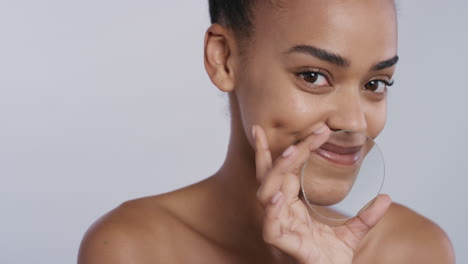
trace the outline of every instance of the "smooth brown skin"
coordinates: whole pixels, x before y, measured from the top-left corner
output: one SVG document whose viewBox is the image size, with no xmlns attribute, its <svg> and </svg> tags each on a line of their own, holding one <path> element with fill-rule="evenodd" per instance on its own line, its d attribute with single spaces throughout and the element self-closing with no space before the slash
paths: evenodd
<svg viewBox="0 0 468 264">
<path fill-rule="evenodd" d="M 294 176 L 284 177 L 273 169 L 264 169 L 271 165 L 275 169 L 282 160 L 279 154 L 292 144 L 299 145 L 314 137 L 313 132 L 324 126 L 332 130 L 342 129 L 362 131 L 374 138 L 382 131 L 386 118 L 386 93 L 380 94 L 362 88 L 372 79 L 391 79 L 395 66 L 378 71 L 369 70 L 374 64 L 397 55 L 397 35 L 395 11 L 392 0 L 296 0 L 287 2 L 280 11 L 261 7 L 256 10 L 254 39 L 249 45 L 244 57 L 239 55 L 238 40 L 230 30 L 216 23 L 207 30 L 205 40 L 205 67 L 213 83 L 222 91 L 229 92 L 232 114 L 231 135 L 227 157 L 220 170 L 204 181 L 169 193 L 127 201 L 102 217 L 90 227 L 83 239 L 78 258 L 78 264 L 135 263 L 294 263 L 300 259 L 290 257 L 290 251 L 273 248 L 271 244 L 282 247 L 264 232 L 271 223 L 264 211 L 271 212 L 271 197 L 280 189 L 286 198 L 293 195 L 287 187 L 295 180 Z M 393 203 L 379 222 L 355 247 L 353 263 L 454 263 L 453 249 L 445 233 L 431 221 L 403 206 Z M 349 67 L 340 67 L 303 53 L 283 54 L 285 50 L 296 44 L 312 45 L 340 55 L 350 61 Z M 330 83 L 320 82 L 316 85 L 308 85 L 296 72 L 303 67 L 318 68 L 332 76 Z M 260 154 L 250 131 L 255 124 L 260 127 L 269 148 Z M 385 195 L 367 214 L 377 221 L 387 204 L 388 200 Z M 341 241 L 335 241 L 331 246 L 319 242 L 313 250 L 320 253 L 328 250 L 340 255 Z M 326 242 L 334 241 L 331 235 L 324 238 Z M 264 176 L 255 172 L 260 168 Z M 310 144 L 318 144 L 317 138 Z M 320 259 L 319 263 L 330 263 Z M 294 172 L 294 166 L 287 169 Z"/>
<path fill-rule="evenodd" d="M 314 205 L 321 206 L 328 206 L 336 204 L 345 199 L 351 190 L 356 180 L 362 165 L 368 153 L 373 147 L 375 143 L 372 139 L 368 138 L 362 133 L 339 132 L 331 135 L 327 142 L 342 146 L 361 146 L 361 156 L 356 164 L 349 166 L 338 165 L 331 162 L 318 155 L 310 155 L 301 173 L 303 178 L 303 185 L 304 195 L 308 197 L 308 201 Z"/>
</svg>

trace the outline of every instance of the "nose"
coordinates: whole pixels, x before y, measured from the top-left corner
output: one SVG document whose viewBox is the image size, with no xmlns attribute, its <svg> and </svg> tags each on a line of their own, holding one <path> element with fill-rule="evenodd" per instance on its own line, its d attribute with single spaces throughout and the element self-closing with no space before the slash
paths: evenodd
<svg viewBox="0 0 468 264">
<path fill-rule="evenodd" d="M 359 92 L 355 92 L 349 93 L 350 92 L 339 95 L 336 95 L 335 101 L 333 103 L 333 109 L 330 113 L 328 117 L 327 123 L 331 130 L 350 130 L 354 131 L 365 132 L 367 128 L 367 123 L 364 106 L 363 104 L 363 100 L 359 94 Z"/>
</svg>

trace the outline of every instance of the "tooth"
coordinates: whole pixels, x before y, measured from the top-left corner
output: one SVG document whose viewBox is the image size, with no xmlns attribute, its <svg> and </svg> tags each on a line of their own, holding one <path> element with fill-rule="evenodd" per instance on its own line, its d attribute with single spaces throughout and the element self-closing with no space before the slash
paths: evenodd
<svg viewBox="0 0 468 264">
<path fill-rule="evenodd" d="M 330 154 L 327 152 L 322 152 L 322 154 L 328 158 L 332 159 L 330 158 L 332 158 Z"/>
</svg>

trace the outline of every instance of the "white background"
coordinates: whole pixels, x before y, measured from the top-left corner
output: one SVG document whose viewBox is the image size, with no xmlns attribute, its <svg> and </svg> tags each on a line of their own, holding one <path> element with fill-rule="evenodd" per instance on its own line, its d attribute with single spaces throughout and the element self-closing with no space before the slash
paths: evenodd
<svg viewBox="0 0 468 264">
<path fill-rule="evenodd" d="M 81 237 L 92 222 L 125 200 L 169 191 L 203 179 L 216 171 L 224 160 L 229 134 L 229 118 L 227 114 L 227 98 L 212 85 L 203 68 L 203 33 L 210 23 L 206 0 L 153 1 L 135 0 L 131 1 L 113 0 L 63 1 L 0 0 L 0 263 L 75 263 Z M 459 263 L 468 263 L 467 242 L 467 163 L 468 99 L 467 70 L 468 54 L 467 19 L 468 1 L 411 0 L 399 2 L 400 58 L 395 86 L 390 89 L 388 126 L 378 140 L 386 158 L 388 180 L 384 188 L 394 199 L 414 209 L 442 226 L 454 243 Z"/>
</svg>

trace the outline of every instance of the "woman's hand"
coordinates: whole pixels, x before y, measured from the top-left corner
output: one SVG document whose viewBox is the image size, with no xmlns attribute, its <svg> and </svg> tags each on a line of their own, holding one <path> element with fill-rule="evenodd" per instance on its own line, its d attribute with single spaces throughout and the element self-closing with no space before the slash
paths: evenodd
<svg viewBox="0 0 468 264">
<path fill-rule="evenodd" d="M 374 202 L 357 216 L 347 221 L 343 226 L 333 227 L 312 220 L 305 205 L 298 197 L 300 189 L 300 172 L 302 164 L 308 159 L 310 152 L 318 148 L 327 141 L 331 132 L 328 127 L 324 127 L 297 144 L 291 146 L 273 162 L 264 130 L 258 125 L 253 128 L 256 153 L 256 172 L 257 178 L 261 183 L 257 196 L 265 211 L 263 231 L 264 241 L 286 253 L 300 263 L 309 264 L 348 264 L 352 263 L 354 252 L 363 238 L 377 223 L 383 216 L 392 201 L 387 195 L 379 195 Z"/>
</svg>

